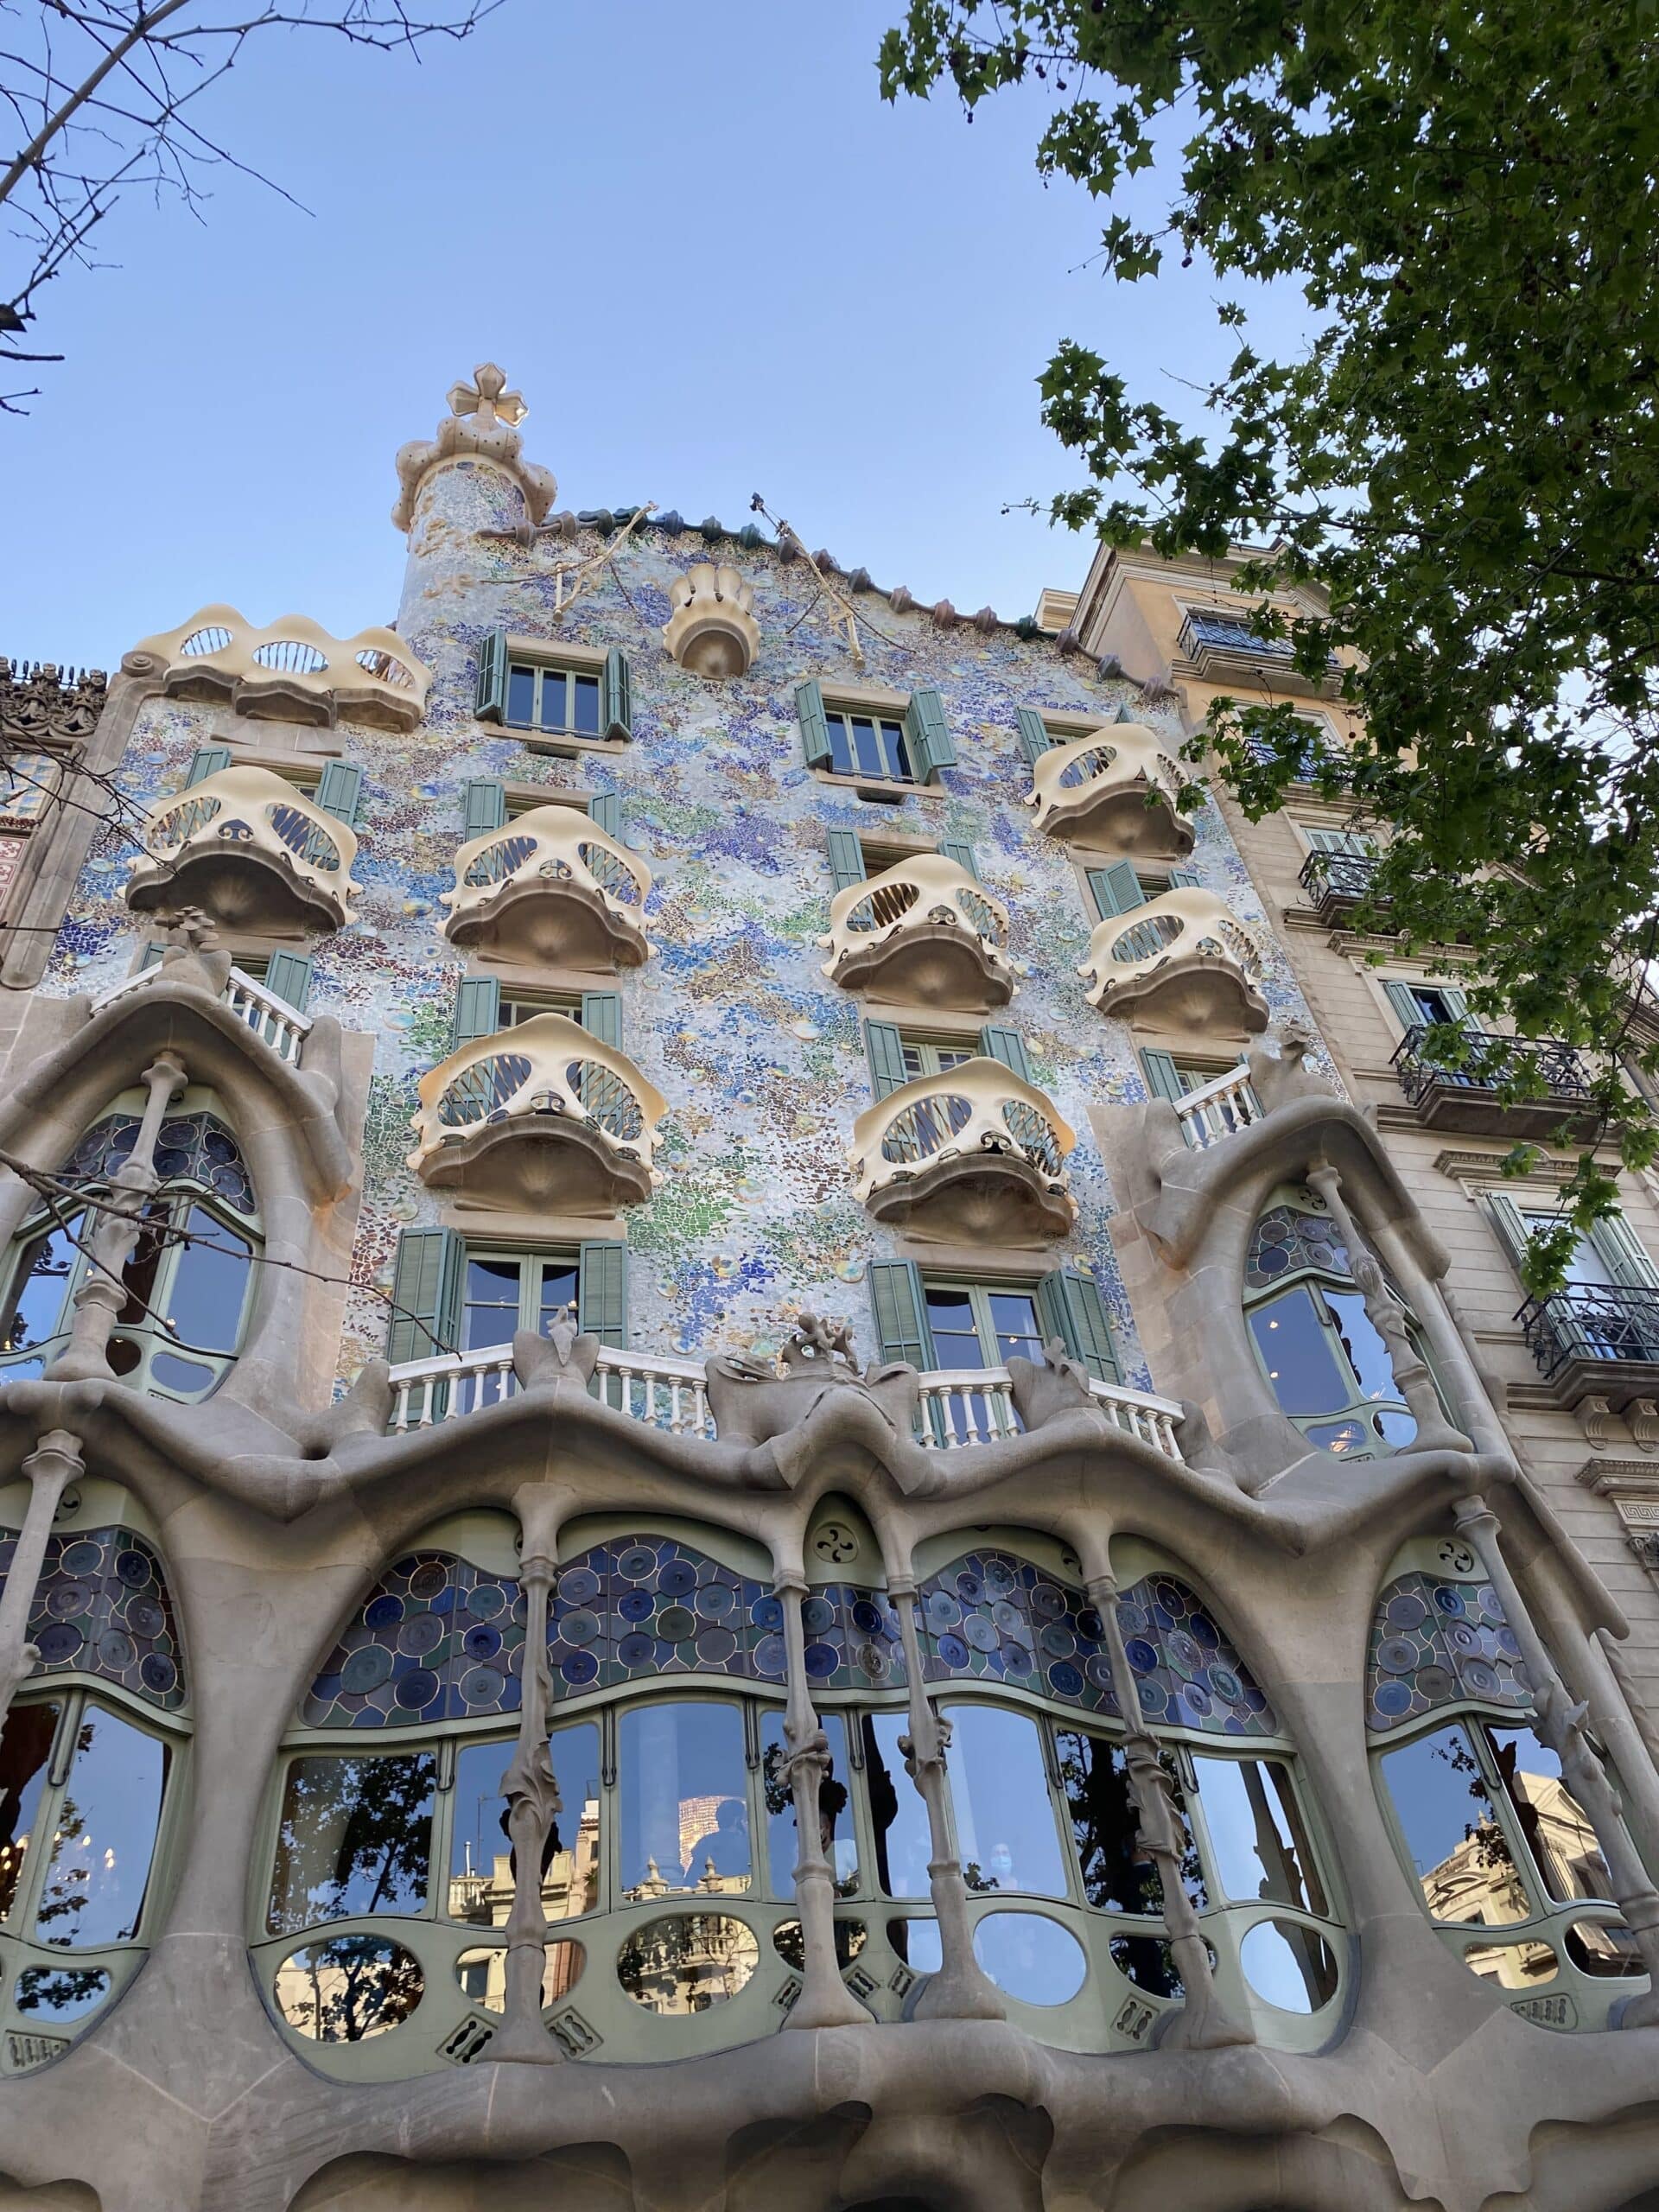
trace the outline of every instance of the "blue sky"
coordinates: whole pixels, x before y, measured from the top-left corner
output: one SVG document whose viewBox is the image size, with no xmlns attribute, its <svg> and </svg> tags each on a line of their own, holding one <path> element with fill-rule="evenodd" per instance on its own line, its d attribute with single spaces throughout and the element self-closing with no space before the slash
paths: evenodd
<svg viewBox="0 0 1659 2212">
<path fill-rule="evenodd" d="M 1031 159 L 1043 111 L 1034 97 L 1001 95 L 968 125 L 953 98 L 883 105 L 874 57 L 902 0 L 728 0 L 711 10 L 627 0 L 601 7 L 510 0 L 471 41 L 414 64 L 281 34 L 251 48 L 210 117 L 222 138 L 311 211 L 221 170 L 203 223 L 178 207 L 130 201 L 106 229 L 104 269 L 63 277 L 38 334 L 66 355 L 24 420 L 0 419 L 7 512 L 0 652 L 112 666 L 126 647 L 220 599 L 260 623 L 297 610 L 343 635 L 396 609 L 404 543 L 389 522 L 397 447 L 433 431 L 448 385 L 486 358 L 500 362 L 530 403 L 525 452 L 557 474 L 562 506 L 658 504 L 739 522 L 756 489 L 813 544 L 927 601 L 1025 613 L 1043 585 L 1079 582 L 1090 547 L 1002 505 L 1074 481 L 1075 467 L 1040 425 L 1035 378 L 1063 334 L 1094 344 L 1141 393 L 1173 405 L 1224 354 L 1203 270 L 1128 289 L 1103 278 L 1096 262 L 1102 210 L 1073 188 L 1042 186 Z"/>
</svg>

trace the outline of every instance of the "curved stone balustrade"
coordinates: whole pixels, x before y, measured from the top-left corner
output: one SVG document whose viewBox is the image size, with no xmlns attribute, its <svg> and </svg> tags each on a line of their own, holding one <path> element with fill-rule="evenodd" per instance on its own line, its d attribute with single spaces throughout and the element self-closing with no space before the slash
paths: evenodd
<svg viewBox="0 0 1659 2212">
<path fill-rule="evenodd" d="M 1078 969 L 1091 1001 L 1105 1014 L 1155 1014 L 1162 1023 L 1237 1034 L 1264 1030 L 1269 1012 L 1258 986 L 1262 961 L 1255 941 L 1215 893 L 1193 886 L 1169 891 L 1128 912 L 1104 918 L 1092 932 L 1088 962 Z"/>
<path fill-rule="evenodd" d="M 662 635 L 671 658 L 690 671 L 711 679 L 746 674 L 760 647 L 760 629 L 753 616 L 753 590 L 734 567 L 700 562 L 671 584 L 669 596 L 673 611 Z"/>
<path fill-rule="evenodd" d="M 1068 1192 L 1065 1164 L 1076 1136 L 1046 1096 L 996 1060 L 980 1056 L 898 1089 L 857 1117 L 851 1153 L 858 1198 L 877 1218 L 942 1242 L 1027 1245 L 1052 1242 L 1068 1234 L 1075 1223 L 1076 1205 Z"/>
<path fill-rule="evenodd" d="M 654 1181 L 651 1163 L 665 1101 L 622 1052 L 605 1044 L 563 1014 L 549 1013 L 463 1046 L 423 1076 L 417 1088 L 421 1109 L 411 1118 L 417 1144 L 406 1162 L 431 1189 L 465 1189 L 469 1200 L 587 1216 L 648 1198 Z"/>
<path fill-rule="evenodd" d="M 1179 810 L 1179 797 L 1188 784 L 1163 739 L 1147 727 L 1132 724 L 1109 725 L 1040 754 L 1033 770 L 1033 789 L 1025 802 L 1035 809 L 1034 828 L 1058 839 L 1100 842 L 1127 855 L 1182 858 L 1192 849 L 1195 833 L 1192 818 Z"/>
<path fill-rule="evenodd" d="M 981 1012 L 1008 1003 L 1016 988 L 1007 952 L 1007 910 L 958 864 L 938 854 L 923 854 L 904 860 L 866 882 L 850 885 L 836 895 L 830 908 L 830 933 L 819 942 L 831 952 L 821 972 L 849 991 L 879 987 L 884 995 L 921 1006 Z"/>
<path fill-rule="evenodd" d="M 217 604 L 205 607 L 178 629 L 148 638 L 123 658 L 124 672 L 141 676 L 159 674 L 166 695 L 228 704 L 244 716 L 334 726 L 341 718 L 406 733 L 422 722 L 432 674 L 391 630 L 374 626 L 344 641 L 334 638 L 308 617 L 289 615 L 261 630 L 231 607 Z"/>
<path fill-rule="evenodd" d="M 144 849 L 134 860 L 125 897 L 135 912 L 173 911 L 200 907 L 216 925 L 242 931 L 280 934 L 335 930 L 347 924 L 360 888 L 350 877 L 358 847 L 354 831 L 270 771 L 246 764 L 220 770 L 153 808 L 144 832 Z"/>
<path fill-rule="evenodd" d="M 536 808 L 461 846 L 455 856 L 455 886 L 440 897 L 449 909 L 443 932 L 454 944 L 481 948 L 502 957 L 588 969 L 639 966 L 651 950 L 640 925 L 652 878 L 645 865 L 575 809 L 555 804 Z"/>
</svg>

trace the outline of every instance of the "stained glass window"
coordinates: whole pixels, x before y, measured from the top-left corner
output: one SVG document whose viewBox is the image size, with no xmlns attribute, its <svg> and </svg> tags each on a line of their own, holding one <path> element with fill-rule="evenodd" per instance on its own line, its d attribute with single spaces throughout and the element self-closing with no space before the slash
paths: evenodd
<svg viewBox="0 0 1659 2212">
<path fill-rule="evenodd" d="M 316 1676 L 302 1706 L 302 1719 L 313 1726 L 366 1728 L 516 1712 L 520 1705 L 519 1655 L 524 1641 L 525 1610 L 521 1585 L 511 1576 L 495 1574 L 445 1552 L 424 1550 L 409 1554 L 388 1570 L 357 1611 Z"/>
<path fill-rule="evenodd" d="M 1440 1707 L 1473 1700 L 1529 1713 L 1533 1702 L 1518 1644 L 1492 1586 L 1410 1572 L 1389 1583 L 1380 1597 L 1372 1625 L 1367 1666 L 1367 1723 L 1373 1733 L 1396 1730 Z"/>
<path fill-rule="evenodd" d="M 48 1536 L 27 1634 L 40 1653 L 38 1674 L 49 1675 L 72 1670 L 118 1684 L 162 1711 L 177 1712 L 187 1701 L 182 1653 L 166 1579 L 153 1548 L 128 1529 L 108 1528 Z M 15 1555 L 16 1535 L 0 1531 L 0 1588 Z"/>
</svg>

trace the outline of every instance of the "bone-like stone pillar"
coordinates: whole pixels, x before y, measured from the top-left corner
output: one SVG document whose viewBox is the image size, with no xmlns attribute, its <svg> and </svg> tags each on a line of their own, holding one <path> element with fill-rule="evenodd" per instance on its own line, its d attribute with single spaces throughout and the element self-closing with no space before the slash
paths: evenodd
<svg viewBox="0 0 1659 2212">
<path fill-rule="evenodd" d="M 512 1853 L 513 1896 L 508 1918 L 503 2023 L 489 2050 L 492 2059 L 562 2063 L 566 2056 L 541 2018 L 547 1926 L 542 1885 L 543 1860 L 554 1818 L 563 1807 L 548 1741 L 550 1688 L 546 1653 L 550 1594 L 556 1570 L 557 1507 L 550 1494 L 531 1487 L 518 1498 L 522 1533 L 520 1576 L 526 1605 L 525 1637 L 521 1663 L 521 1716 L 517 1745 L 500 1788 L 507 1802 L 507 1828 Z"/>
<path fill-rule="evenodd" d="M 31 1485 L 30 1497 L 11 1565 L 0 1595 L 0 1726 L 3 1722 L 17 1688 L 29 1677 L 40 1655 L 25 1639 L 48 1539 L 63 1491 L 69 1481 L 85 1472 L 78 1438 L 67 1431 L 54 1430 L 41 1436 L 35 1451 L 22 1463 Z"/>
<path fill-rule="evenodd" d="M 833 1871 L 823 1848 L 820 1820 L 821 1789 L 830 1767 L 830 1745 L 813 1704 L 806 1675 L 802 1605 L 805 1592 L 804 1578 L 793 1569 L 781 1572 L 773 1583 L 783 1609 L 787 1671 L 787 1702 L 783 1730 L 788 1751 L 779 1770 L 792 1791 L 798 1835 L 798 1859 L 794 1872 L 795 1897 L 802 1929 L 804 1960 L 802 1989 L 785 2023 L 785 2028 L 800 2029 L 868 2024 L 870 2017 L 842 1981 L 835 1944 Z"/>
</svg>

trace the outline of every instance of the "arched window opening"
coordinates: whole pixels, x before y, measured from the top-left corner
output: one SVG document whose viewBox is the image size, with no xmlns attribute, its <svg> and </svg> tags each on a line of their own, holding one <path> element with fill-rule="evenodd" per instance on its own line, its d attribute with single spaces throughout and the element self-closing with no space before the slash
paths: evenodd
<svg viewBox="0 0 1659 2212">
<path fill-rule="evenodd" d="M 1613 1902 L 1612 1885 L 1588 1818 L 1563 1783 L 1560 1762 L 1535 1731 L 1533 1697 L 1515 1635 L 1471 1549 L 1458 1540 L 1421 1539 L 1404 1548 L 1379 1598 L 1368 1654 L 1367 1715 L 1381 1796 L 1403 1860 L 1447 1947 L 1523 2018 L 1557 2030 L 1603 2028 L 1613 2003 L 1648 1984 L 1635 1944 Z"/>
<path fill-rule="evenodd" d="M 170 1116 L 160 1128 L 154 1161 L 162 1185 L 143 1205 L 143 1228 L 121 1276 L 128 1296 L 116 1319 L 107 1351 L 111 1366 L 124 1381 L 153 1396 L 193 1401 L 212 1395 L 229 1371 L 241 1344 L 255 1261 L 263 1245 L 253 1184 L 234 1136 L 219 1116 L 206 1105 Z M 96 1208 L 67 1205 L 40 1210 L 14 1239 L 4 1298 L 0 1303 L 0 1380 L 41 1375 L 68 1342 L 76 1299 L 92 1266 L 88 1248 L 103 1217 Z M 61 1172 L 67 1179 L 103 1188 L 129 1156 L 139 1130 L 141 1115 L 118 1109 L 88 1129 Z M 191 1092 L 185 1106 L 210 1094 Z"/>
<path fill-rule="evenodd" d="M 168 1799 L 184 1751 L 185 1675 L 171 1602 L 156 1549 L 129 1525 L 86 1525 L 108 1504 L 99 1484 L 49 1539 L 26 1631 L 41 1660 L 0 1726 L 0 2026 L 9 2071 L 29 2070 L 60 2055 L 138 1972 L 159 1916 L 157 1868 L 168 1818 Z M 0 1533 L 0 1587 L 11 1567 L 17 1537 Z"/>
<path fill-rule="evenodd" d="M 1342 1233 L 1319 1195 L 1305 1185 L 1278 1190 L 1257 1221 L 1246 1260 L 1244 1300 L 1247 1322 L 1258 1359 L 1283 1411 L 1316 1446 L 1345 1459 L 1370 1459 L 1406 1447 L 1416 1438 L 1416 1424 L 1395 1376 L 1388 1345 L 1365 1310 Z"/>
</svg>

